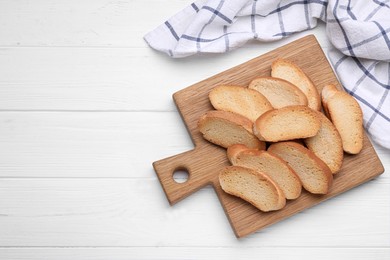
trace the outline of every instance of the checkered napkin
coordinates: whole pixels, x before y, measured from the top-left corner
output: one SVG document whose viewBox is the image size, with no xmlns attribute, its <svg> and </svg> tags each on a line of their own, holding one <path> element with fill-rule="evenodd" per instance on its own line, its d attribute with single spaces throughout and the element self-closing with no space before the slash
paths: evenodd
<svg viewBox="0 0 390 260">
<path fill-rule="evenodd" d="M 319 18 L 326 23 L 326 33 L 333 46 L 328 54 L 331 63 L 346 91 L 356 98 L 362 108 L 364 116 L 364 126 L 376 143 L 390 149 L 390 99 L 389 95 L 390 81 L 390 0 L 307 0 L 303 1 L 283 0 L 266 1 L 248 0 L 201 0 L 195 2 L 143 37 L 152 48 L 166 53 L 170 56 L 175 58 L 184 57 L 199 53 L 223 53 L 239 47 L 251 39 L 262 41 L 275 41 L 301 31 L 307 30 L 315 27 Z"/>
</svg>

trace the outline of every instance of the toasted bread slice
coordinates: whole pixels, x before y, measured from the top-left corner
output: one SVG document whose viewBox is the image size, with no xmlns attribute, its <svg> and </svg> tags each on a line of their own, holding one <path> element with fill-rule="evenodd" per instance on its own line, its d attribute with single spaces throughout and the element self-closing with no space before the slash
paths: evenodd
<svg viewBox="0 0 390 260">
<path fill-rule="evenodd" d="M 271 73 L 272 77 L 280 78 L 290 82 L 296 86 L 306 95 L 308 102 L 308 106 L 314 110 L 320 111 L 321 107 L 321 102 L 319 94 L 317 89 L 313 83 L 307 75 L 303 72 L 301 68 L 292 62 L 287 60 L 282 59 L 278 59 L 274 61 L 271 67 Z"/>
<path fill-rule="evenodd" d="M 220 110 L 232 112 L 239 114 L 248 118 L 253 122 L 262 114 L 267 111 L 272 109 L 270 102 L 260 93 L 252 89 L 246 87 L 222 85 L 215 88 L 211 90 L 209 94 L 209 98 L 211 103 L 215 109 Z"/>
<path fill-rule="evenodd" d="M 297 105 L 307 105 L 308 103 L 306 96 L 300 89 L 291 83 L 285 80 L 279 78 L 267 77 L 260 77 L 251 81 L 248 88 L 256 90 L 266 97 L 271 104 L 273 108 L 278 109 L 286 106 Z"/>
<path fill-rule="evenodd" d="M 227 193 L 241 198 L 250 203 L 262 211 L 272 211 L 281 209 L 285 206 L 286 202 L 283 192 L 268 176 L 258 171 L 244 167 L 234 166 L 227 166 L 219 174 L 219 179 L 222 189 Z"/>
<path fill-rule="evenodd" d="M 363 144 L 363 136 L 364 132 L 363 125 L 363 113 L 357 101 L 350 95 L 343 91 L 337 90 L 334 85 L 326 85 L 322 91 L 322 97 L 326 113 L 340 134 L 344 151 L 351 154 L 358 154 L 362 150 Z"/>
<path fill-rule="evenodd" d="M 265 151 L 261 151 L 254 149 L 244 149 L 244 147 L 240 145 L 234 145 L 228 148 L 228 158 L 234 165 L 239 166 L 250 168 L 263 173 L 267 175 L 280 187 L 284 194 L 286 198 L 290 200 L 298 198 L 301 193 L 302 187 L 301 181 L 294 171 L 288 166 L 286 162 L 277 156 L 269 152 Z"/>
<path fill-rule="evenodd" d="M 340 169 L 342 165 L 343 159 L 343 150 L 342 141 L 339 133 L 335 127 L 329 119 L 325 115 L 320 112 L 316 112 L 321 122 L 321 126 L 319 132 L 315 136 L 304 139 L 306 146 L 319 158 L 328 165 L 333 174 L 336 174 Z"/>
<path fill-rule="evenodd" d="M 336 87 L 336 86 L 332 84 L 328 84 L 322 89 L 321 96 L 322 104 L 325 112 L 328 116 L 327 100 L 328 101 L 330 97 L 331 97 L 339 91 Z M 324 90 L 325 89 L 327 90 Z"/>
<path fill-rule="evenodd" d="M 333 176 L 331 171 L 327 165 L 322 161 L 312 152 L 303 146 L 295 142 L 282 142 L 273 144 L 269 147 L 268 151 L 275 154 L 287 162 L 287 163 L 296 173 L 299 177 L 301 181 L 304 188 L 309 192 L 315 194 L 324 194 L 328 193 L 333 181 Z"/>
<path fill-rule="evenodd" d="M 316 135 L 319 130 L 321 125 L 320 120 L 315 112 L 306 106 L 289 106 L 278 109 L 270 110 L 259 117 L 255 122 L 253 126 L 253 132 L 260 140 L 265 141 L 274 142 L 286 140 L 290 140 L 310 137 Z"/>
<path fill-rule="evenodd" d="M 208 112 L 202 116 L 198 122 L 198 127 L 204 138 L 212 143 L 226 148 L 234 144 L 243 144 L 250 148 L 265 149 L 265 143 L 260 141 L 253 135 L 252 130 L 252 122 L 248 119 L 240 115 L 230 112 L 213 110 Z"/>
<path fill-rule="evenodd" d="M 236 160 L 239 153 L 245 150 L 251 149 L 246 146 L 241 144 L 235 144 L 233 145 L 228 147 L 227 150 L 227 157 L 229 161 L 232 165 L 236 165 L 237 164 Z"/>
</svg>

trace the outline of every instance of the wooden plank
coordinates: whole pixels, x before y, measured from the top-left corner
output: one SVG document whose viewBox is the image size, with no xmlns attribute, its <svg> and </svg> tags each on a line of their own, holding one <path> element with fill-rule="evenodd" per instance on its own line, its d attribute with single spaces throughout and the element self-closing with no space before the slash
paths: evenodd
<svg viewBox="0 0 390 260">
<path fill-rule="evenodd" d="M 141 36 L 193 1 L 185 0 L 160 1 L 124 0 L 48 1 L 44 0 L 26 1 L 1 0 L 0 5 L 0 111 L 0 177 L 8 176 L 12 179 L 0 178 L 0 259 L 130 259 L 170 258 L 224 259 L 228 258 L 253 259 L 253 255 L 275 257 L 308 259 L 351 258 L 356 259 L 389 258 L 389 177 L 388 173 L 367 184 L 240 241 L 235 240 L 213 190 L 208 187 L 172 208 L 168 206 L 162 190 L 151 168 L 151 161 L 191 149 L 192 144 L 171 100 L 171 93 L 307 34 L 301 33 L 285 40 L 272 43 L 251 42 L 232 53 L 174 60 L 153 51 L 146 46 Z M 318 35 L 322 47 L 328 47 L 323 23 L 319 28 L 309 32 Z M 149 113 L 80 113 L 79 111 L 152 111 Z M 389 151 L 378 149 L 379 155 L 389 169 Z M 33 113 L 40 110 L 49 111 L 78 111 L 75 113 Z M 27 113 L 3 112 L 19 109 Z M 171 111 L 174 113 L 153 113 L 159 111 Z"/>
<path fill-rule="evenodd" d="M 100 111 L 177 111 L 171 97 L 175 92 L 208 77 L 253 58 L 271 49 L 260 46 L 256 50 L 243 48 L 228 54 L 205 57 L 196 57 L 189 59 L 172 59 L 162 55 L 158 55 L 149 48 L 130 49 L 122 48 L 0 48 L 0 110 L 33 110 Z"/>
<path fill-rule="evenodd" d="M 160 81 L 167 74 L 171 73 L 180 65 L 175 65 L 173 61 L 160 58 L 150 60 L 151 50 L 147 49 L 133 49 L 129 50 L 120 48 L 85 49 L 81 48 L 0 48 L 0 67 L 1 71 L 0 84 L 0 110 L 121 110 L 147 110 L 151 111 L 160 110 L 174 111 L 175 107 L 170 97 L 175 89 L 180 89 L 182 86 L 180 81 Z M 149 77 L 150 73 L 154 74 L 157 77 Z"/>
<path fill-rule="evenodd" d="M 189 150 L 193 146 L 171 99 L 172 93 L 201 80 L 252 58 L 309 33 L 314 33 L 325 48 L 329 46 L 322 23 L 317 29 L 274 43 L 251 42 L 232 53 L 174 60 L 153 51 L 143 41 L 142 36 L 174 13 L 192 2 L 188 0 L 117 0 L 51 1 L 1 0 L 0 8 L 0 177 L 0 259 L 181 259 L 185 258 L 208 259 L 253 259 L 254 254 L 268 258 L 315 259 L 389 259 L 389 173 L 362 186 L 239 241 L 235 240 L 213 190 L 208 187 L 172 208 L 168 205 L 151 167 L 151 161 Z M 390 167 L 389 151 L 376 147 L 386 169 Z M 141 111 L 134 113 L 83 113 L 79 111 Z M 34 111 L 61 111 L 76 111 L 64 112 L 35 113 Z M 7 112 L 13 110 L 26 111 L 22 113 Z M 159 111 L 170 111 L 174 113 L 153 113 Z"/>
<path fill-rule="evenodd" d="M 34 260 L 42 260 L 49 259 L 66 260 L 71 259 L 76 260 L 87 259 L 104 260 L 108 259 L 113 260 L 125 260 L 134 259 L 139 260 L 148 259 L 170 259 L 174 260 L 191 259 L 205 260 L 214 259 L 253 259 L 253 256 L 258 255 L 265 259 L 284 259 L 311 260 L 314 258 L 318 260 L 339 259 L 349 260 L 384 259 L 389 259 L 390 255 L 390 248 L 340 248 L 336 247 L 322 248 L 298 247 L 300 248 L 280 247 L 275 248 L 253 247 L 238 247 L 223 247 L 219 248 L 201 247 L 140 247 L 122 248 L 12 248 L 0 249 L 0 255 L 9 260 L 23 260 L 27 259 Z"/>
<path fill-rule="evenodd" d="M 152 167 L 152 162 L 160 158 L 166 157 L 192 150 L 194 146 L 177 112 L 0 112 L 0 177 L 50 177 L 54 178 L 77 177 L 150 178 L 157 179 Z M 390 160 L 389 151 L 376 146 L 379 156 L 386 168 L 390 169 Z M 385 180 L 390 183 L 390 175 L 384 174 L 379 181 Z"/>
<path fill-rule="evenodd" d="M 192 149 L 193 145 L 183 124 L 177 112 L 78 112 L 1 112 L 0 117 L 0 176 L 13 177 L 113 177 L 140 178 L 156 178 L 152 168 L 152 162 L 162 156 L 169 156 Z M 165 149 L 155 149 L 161 146 Z"/>
<path fill-rule="evenodd" d="M 257 76 L 269 76 L 272 62 L 278 58 L 284 58 L 293 61 L 309 76 L 320 93 L 323 86 L 327 84 L 333 84 L 340 85 L 331 67 L 316 40 L 314 36 L 308 36 L 242 64 L 191 86 L 174 94 L 174 99 L 195 144 L 194 150 L 155 162 L 153 165 L 170 203 L 174 204 L 207 184 L 212 184 L 218 195 L 237 237 L 243 237 L 257 230 L 273 224 L 327 199 L 338 195 L 375 177 L 384 172 L 384 169 L 367 137 L 364 138 L 363 150 L 356 156 L 345 155 L 342 168 L 339 173 L 335 176 L 332 187 L 326 195 L 316 196 L 305 191 L 298 199 L 288 202 L 282 210 L 270 212 L 262 212 L 250 204 L 239 198 L 229 195 L 222 190 L 218 177 L 218 172 L 229 163 L 226 156 L 226 150 L 207 142 L 199 131 L 197 123 L 200 117 L 205 113 L 213 109 L 210 103 L 208 95 L 211 89 L 220 84 L 246 86 Z M 188 171 L 190 176 L 187 182 L 178 184 L 170 176 L 177 169 L 184 169 Z"/>
<path fill-rule="evenodd" d="M 92 0 L 82 1 L 72 0 L 64 2 L 41 0 L 32 2 L 28 1 L 4 1 L 0 2 L 1 15 L 0 20 L 0 46 L 115 46 L 138 47 L 145 45 L 141 36 L 161 23 L 174 12 L 184 8 L 191 1 L 175 0 L 169 2 L 156 0 L 148 1 L 148 7 L 143 1 L 117 0 Z"/>
<path fill-rule="evenodd" d="M 115 246 L 148 247 L 152 246 L 165 247 L 236 247 L 240 248 L 251 247 L 271 248 L 276 247 L 324 247 L 388 247 L 390 243 L 390 210 L 388 206 L 390 195 L 390 182 L 381 182 L 382 177 L 379 178 L 276 224 L 238 241 L 235 237 L 213 190 L 209 186 L 173 207 L 169 207 L 158 181 L 154 179 L 56 179 L 48 178 L 0 179 L 0 245 L 4 247 L 33 247 L 37 246 L 52 247 L 103 247 Z"/>
<path fill-rule="evenodd" d="M 0 3 L 0 46 L 68 46 L 143 47 L 147 46 L 143 39 L 145 34 L 161 24 L 170 17 L 193 2 L 189 0 L 173 0 L 169 1 L 149 0 L 146 5 L 144 0 L 85 0 L 81 2 L 76 0 L 69 0 L 64 2 L 41 0 L 30 1 L 26 0 L 21 1 L 3 0 Z M 324 47 L 330 46 L 324 33 L 324 24 L 320 23 L 319 28 L 310 31 L 324 40 Z"/>
</svg>

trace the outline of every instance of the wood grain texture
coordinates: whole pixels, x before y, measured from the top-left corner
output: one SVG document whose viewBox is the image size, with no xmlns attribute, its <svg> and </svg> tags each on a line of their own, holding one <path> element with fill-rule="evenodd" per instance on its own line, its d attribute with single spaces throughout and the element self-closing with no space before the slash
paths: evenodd
<svg viewBox="0 0 390 260">
<path fill-rule="evenodd" d="M 212 108 L 208 99 L 208 93 L 214 87 L 221 84 L 247 86 L 251 80 L 257 76 L 270 76 L 270 65 L 277 58 L 284 58 L 295 62 L 312 80 L 320 92 L 324 84 L 339 84 L 322 50 L 314 36 L 307 36 L 303 38 L 221 73 L 175 93 L 173 97 L 195 145 L 195 150 L 155 162 L 153 165 L 170 203 L 174 204 L 207 184 L 212 184 L 222 204 L 237 237 L 243 237 L 260 229 L 268 226 L 357 186 L 383 173 L 384 169 L 369 140 L 365 137 L 363 151 L 355 156 L 345 156 L 343 166 L 339 174 L 335 176 L 334 183 L 329 193 L 323 196 L 314 195 L 304 192 L 297 200 L 289 201 L 284 209 L 274 212 L 264 213 L 240 199 L 229 195 L 223 192 L 218 182 L 218 173 L 221 168 L 228 164 L 225 150 L 209 143 L 203 139 L 197 128 L 197 122 L 201 115 Z M 189 173 L 189 180 L 183 184 L 176 183 L 171 176 L 176 169 L 186 169 Z"/>
</svg>

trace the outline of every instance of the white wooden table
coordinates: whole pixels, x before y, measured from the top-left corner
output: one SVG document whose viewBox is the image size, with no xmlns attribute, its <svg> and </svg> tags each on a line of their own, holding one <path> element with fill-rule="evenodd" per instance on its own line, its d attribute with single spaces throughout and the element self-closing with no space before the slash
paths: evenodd
<svg viewBox="0 0 390 260">
<path fill-rule="evenodd" d="M 231 53 L 220 55 L 211 55 L 175 60 L 150 49 L 142 39 L 143 35 L 192 1 L 186 0 L 78 0 L 56 1 L 42 0 L 28 1 L 0 0 L 0 259 L 260 259 L 390 259 L 390 151 L 375 145 L 386 171 L 383 175 L 355 189 L 240 240 L 236 239 L 212 188 L 205 188 L 170 208 L 152 167 L 153 161 L 192 149 L 192 144 L 171 97 L 174 92 L 222 71 L 310 33 L 315 34 L 326 52 L 330 44 L 325 37 L 325 27 L 322 23 L 313 31 L 298 34 L 283 41 L 272 43 L 250 43 Z"/>
</svg>

